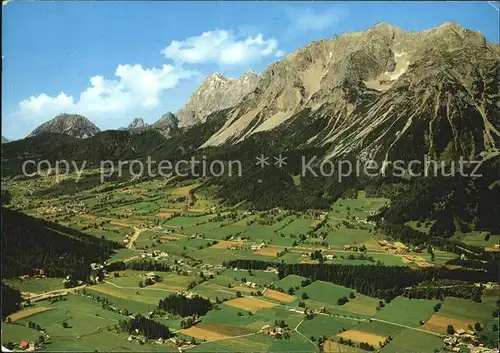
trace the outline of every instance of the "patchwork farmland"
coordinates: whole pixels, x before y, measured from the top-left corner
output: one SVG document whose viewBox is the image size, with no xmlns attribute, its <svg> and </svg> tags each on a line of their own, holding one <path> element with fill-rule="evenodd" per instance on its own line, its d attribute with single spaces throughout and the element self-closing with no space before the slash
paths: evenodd
<svg viewBox="0 0 500 353">
<path fill-rule="evenodd" d="M 444 349 L 444 340 L 454 336 L 450 332 L 472 331 L 484 346 L 492 346 L 495 342 L 498 285 L 492 284 L 481 290 L 481 300 L 449 295 L 437 295 L 427 298 L 409 299 L 409 285 L 390 298 L 355 283 L 345 286 L 341 279 L 330 280 L 314 272 L 285 271 L 285 266 L 295 269 L 346 266 L 350 268 L 408 268 L 415 271 L 426 268 L 437 268 L 438 264 L 416 249 L 401 251 L 365 218 L 386 203 L 388 199 L 368 197 L 360 191 L 357 198 L 338 199 L 327 212 L 320 213 L 283 210 L 253 211 L 224 206 L 205 189 L 197 189 L 204 198 L 190 203 L 185 200 L 191 190 L 203 183 L 166 185 L 155 180 L 129 185 L 120 185 L 121 192 L 107 191 L 99 201 L 90 197 L 90 190 L 83 190 L 71 197 L 44 199 L 43 203 L 26 205 L 32 213 L 74 228 L 86 234 L 113 241 L 119 244 L 103 266 L 102 277 L 67 287 L 67 278 L 38 275 L 8 279 L 4 282 L 22 293 L 24 308 L 9 315 L 3 326 L 3 342 L 38 341 L 47 350 L 73 350 L 83 345 L 90 350 L 106 351 L 269 352 L 359 352 L 363 351 L 432 353 Z M 168 328 L 169 335 L 150 337 L 144 332 L 128 329 L 125 323 L 138 318 L 146 319 Z M 84 213 L 68 215 L 62 205 L 89 196 Z M 210 304 L 201 312 L 164 303 L 175 300 Z M 447 288 L 466 286 L 465 282 L 452 282 L 437 285 Z M 455 258 L 456 254 L 444 251 L 435 256 Z M 57 209 L 47 214 L 49 203 Z M 408 256 L 418 257 L 419 261 L 409 261 Z"/>
</svg>

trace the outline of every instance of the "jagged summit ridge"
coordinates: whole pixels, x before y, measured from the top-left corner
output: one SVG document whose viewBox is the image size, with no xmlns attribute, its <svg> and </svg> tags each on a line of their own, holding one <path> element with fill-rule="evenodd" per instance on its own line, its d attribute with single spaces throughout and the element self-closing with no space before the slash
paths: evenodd
<svg viewBox="0 0 500 353">
<path fill-rule="evenodd" d="M 174 129 L 178 127 L 179 123 L 179 121 L 177 117 L 172 113 L 168 112 L 164 114 L 152 125 L 152 127 L 162 129 Z"/>
<path fill-rule="evenodd" d="M 127 129 L 135 129 L 144 128 L 148 126 L 148 124 L 146 124 L 142 118 L 136 118 L 128 125 Z"/>
<path fill-rule="evenodd" d="M 52 133 L 64 134 L 79 138 L 85 138 L 93 136 L 101 131 L 100 129 L 85 117 L 77 114 L 61 114 L 44 123 L 30 133 L 28 137 L 35 136 L 45 132 Z"/>
<path fill-rule="evenodd" d="M 179 122 L 179 126 L 188 126 L 202 122 L 204 122 L 207 116 L 212 113 L 235 105 L 241 101 L 243 97 L 254 89 L 259 79 L 259 75 L 253 72 L 246 72 L 239 79 L 230 78 L 220 73 L 216 73 L 209 75 L 192 95 L 184 106 L 175 114 L 178 118 Z"/>
<path fill-rule="evenodd" d="M 499 46 L 486 41 L 481 33 L 468 30 L 450 22 L 422 32 L 407 32 L 386 23 L 380 23 L 365 31 L 346 33 L 328 40 L 313 42 L 268 67 L 252 92 L 230 110 L 225 124 L 203 144 L 200 148 L 237 144 L 257 133 L 274 130 L 296 137 L 290 144 L 314 146 L 333 146 L 329 156 L 336 157 L 353 153 L 372 154 L 384 159 L 392 154 L 407 152 L 414 154 L 428 153 L 434 156 L 472 156 L 486 150 L 489 155 L 498 153 L 500 136 L 499 107 L 493 103 L 499 101 L 498 89 L 494 88 L 500 62 Z M 293 130 L 292 126 L 303 122 L 306 118 L 311 130 Z M 484 93 L 476 93 L 481 86 Z"/>
</svg>

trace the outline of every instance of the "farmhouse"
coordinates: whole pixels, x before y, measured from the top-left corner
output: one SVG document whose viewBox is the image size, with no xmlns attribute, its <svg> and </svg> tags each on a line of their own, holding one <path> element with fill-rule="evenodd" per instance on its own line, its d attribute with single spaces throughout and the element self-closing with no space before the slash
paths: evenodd
<svg viewBox="0 0 500 353">
<path fill-rule="evenodd" d="M 158 277 L 157 276 L 154 272 L 150 272 L 146 273 L 146 278 L 149 279 L 154 280 Z"/>
<path fill-rule="evenodd" d="M 333 254 L 326 254 L 324 255 L 325 259 L 329 260 L 333 260 L 336 256 Z"/>
<path fill-rule="evenodd" d="M 92 270 L 96 271 L 104 268 L 105 267 L 101 264 L 93 263 L 90 264 L 91 270 Z"/>
<path fill-rule="evenodd" d="M 259 244 L 257 244 L 259 245 L 255 244 L 251 246 L 251 250 L 259 250 L 266 246 L 267 245 L 263 242 Z"/>
<path fill-rule="evenodd" d="M 205 277 L 207 277 L 214 276 L 214 272 L 207 270 L 203 270 L 202 272 Z"/>
<path fill-rule="evenodd" d="M 321 228 L 322 224 L 322 222 L 320 221 L 316 221 L 312 223 L 311 226 L 314 230 L 316 230 L 320 228 Z"/>
<path fill-rule="evenodd" d="M 279 272 L 277 268 L 272 267 L 268 267 L 265 271 L 266 272 L 274 273 L 278 274 Z"/>
<path fill-rule="evenodd" d="M 253 282 L 247 281 L 246 284 L 248 287 L 254 288 L 258 285 L 257 284 Z"/>
<path fill-rule="evenodd" d="M 383 246 L 383 247 L 388 245 L 388 242 L 385 240 L 380 240 L 378 241 L 379 245 Z"/>
</svg>

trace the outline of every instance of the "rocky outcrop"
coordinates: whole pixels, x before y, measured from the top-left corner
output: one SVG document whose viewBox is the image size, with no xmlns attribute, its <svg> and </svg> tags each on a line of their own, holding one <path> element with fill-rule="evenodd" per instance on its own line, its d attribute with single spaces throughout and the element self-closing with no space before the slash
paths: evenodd
<svg viewBox="0 0 500 353">
<path fill-rule="evenodd" d="M 28 137 L 35 136 L 46 132 L 49 133 L 53 133 L 64 134 L 78 138 L 85 138 L 93 136 L 101 131 L 100 129 L 85 117 L 80 115 L 61 114 L 41 125 L 30 133 Z"/>
<path fill-rule="evenodd" d="M 243 97 L 253 90 L 259 80 L 259 75 L 252 72 L 247 72 L 237 79 L 229 78 L 221 74 L 216 73 L 208 76 L 198 89 L 195 91 L 188 101 L 176 114 L 178 118 L 180 127 L 188 126 L 202 122 L 212 113 L 223 109 L 231 107 L 239 103 Z"/>
</svg>

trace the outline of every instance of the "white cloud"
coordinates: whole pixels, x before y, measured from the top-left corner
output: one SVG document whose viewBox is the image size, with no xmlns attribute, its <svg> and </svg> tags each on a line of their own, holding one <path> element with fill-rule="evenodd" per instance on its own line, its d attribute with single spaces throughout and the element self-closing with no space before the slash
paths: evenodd
<svg viewBox="0 0 500 353">
<path fill-rule="evenodd" d="M 334 7 L 324 11 L 315 11 L 309 8 L 292 8 L 287 14 L 291 22 L 291 30 L 295 32 L 320 31 L 331 27 L 344 18 L 345 12 L 342 8 Z"/>
<path fill-rule="evenodd" d="M 180 80 L 189 78 L 197 73 L 169 65 L 164 65 L 160 68 L 145 69 L 140 65 L 135 65 L 119 65 L 115 72 L 116 79 L 106 79 L 99 75 L 94 76 L 90 78 L 90 86 L 82 92 L 77 100 L 63 92 L 55 97 L 51 97 L 44 93 L 20 102 L 18 112 L 19 116 L 28 120 L 44 120 L 60 113 L 77 113 L 97 118 L 118 116 L 135 109 L 153 109 L 159 106 L 161 94 L 166 90 L 177 86 Z"/>
<path fill-rule="evenodd" d="M 161 52 L 165 57 L 173 60 L 178 63 L 198 64 L 207 63 L 214 63 L 220 65 L 235 65 L 242 64 L 258 60 L 271 55 L 277 56 L 281 56 L 285 53 L 278 49 L 278 41 L 273 38 L 267 39 L 260 33 L 254 36 L 249 36 L 245 38 L 239 38 L 230 31 L 222 30 L 205 32 L 198 36 L 188 38 L 183 41 L 173 41 L 165 48 Z"/>
<path fill-rule="evenodd" d="M 271 38 L 266 40 L 261 32 L 255 35 L 234 35 L 232 31 L 220 30 L 203 32 L 200 36 L 188 38 L 183 41 L 172 41 L 161 53 L 168 59 L 172 60 L 174 64 L 166 64 L 159 68 L 143 68 L 140 64 L 130 65 L 117 65 L 114 78 L 106 78 L 101 75 L 97 75 L 90 78 L 90 85 L 78 95 L 73 96 L 63 91 L 58 96 L 50 96 L 45 93 L 33 96 L 18 103 L 18 108 L 12 117 L 21 119 L 31 123 L 38 123 L 48 120 L 61 113 L 75 113 L 84 115 L 96 121 L 106 122 L 111 119 L 130 119 L 131 115 L 138 116 L 149 113 L 160 107 L 164 92 L 179 85 L 180 81 L 191 78 L 200 72 L 187 69 L 184 64 L 199 64 L 214 63 L 220 65 L 234 65 L 247 63 L 266 57 L 274 58 L 283 56 L 284 52 L 278 49 L 278 40 Z"/>
</svg>

